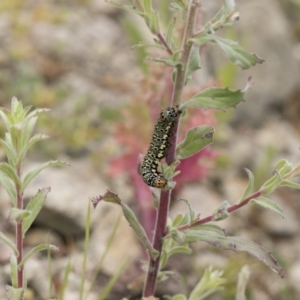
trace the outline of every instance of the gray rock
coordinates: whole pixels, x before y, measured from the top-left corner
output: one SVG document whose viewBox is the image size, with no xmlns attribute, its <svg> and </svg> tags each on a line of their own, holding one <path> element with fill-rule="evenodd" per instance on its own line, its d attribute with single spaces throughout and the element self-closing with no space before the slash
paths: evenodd
<svg viewBox="0 0 300 300">
<path fill-rule="evenodd" d="M 297 44 L 291 33 L 291 28 L 277 0 L 268 0 L 262 1 L 258 0 L 252 1 L 242 0 L 236 2 L 236 10 L 240 12 L 240 20 L 234 27 L 238 35 L 236 39 L 247 51 L 255 53 L 265 60 L 264 64 L 259 64 L 245 71 L 238 69 L 236 86 L 242 89 L 245 85 L 250 75 L 255 83 L 251 90 L 246 94 L 246 103 L 239 104 L 238 108 L 235 112 L 235 122 L 241 123 L 248 123 L 254 125 L 259 125 L 263 123 L 268 119 L 272 112 L 271 108 L 284 102 L 297 88 L 299 75 L 299 62 L 295 51 Z M 207 51 L 211 70 L 218 72 L 220 67 L 224 64 L 225 60 L 217 46 L 209 45 Z M 219 7 L 220 3 L 215 3 L 214 7 L 207 6 L 207 14 L 212 16 L 212 11 Z M 222 35 L 222 29 L 216 35 Z"/>
</svg>

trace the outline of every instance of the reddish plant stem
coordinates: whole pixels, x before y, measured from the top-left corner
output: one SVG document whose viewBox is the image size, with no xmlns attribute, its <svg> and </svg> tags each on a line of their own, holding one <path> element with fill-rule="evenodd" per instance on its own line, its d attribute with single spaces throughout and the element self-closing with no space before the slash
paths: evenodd
<svg viewBox="0 0 300 300">
<path fill-rule="evenodd" d="M 170 48 L 162 34 L 160 32 L 156 34 L 158 38 L 161 43 L 165 48 L 169 55 L 170 54 L 172 57 L 173 53 L 173 52 L 171 48 Z"/>
<path fill-rule="evenodd" d="M 149 257 L 149 266 L 144 288 L 143 293 L 143 297 L 149 297 L 154 295 L 156 287 L 157 277 L 159 270 L 160 257 L 163 245 L 163 238 L 166 234 L 166 228 L 168 215 L 171 196 L 171 190 L 162 190 L 161 192 L 159 205 L 156 219 L 156 223 L 153 243 L 153 247 L 159 252 L 159 256 L 155 259 Z M 190 0 L 188 11 L 187 20 L 183 41 L 183 49 L 180 60 L 184 67 L 178 67 L 174 87 L 171 106 L 180 105 L 182 99 L 183 89 L 185 84 L 186 70 L 192 45 L 188 43 L 188 39 L 193 35 L 195 21 L 197 14 L 197 6 L 193 0 Z M 171 145 L 168 150 L 166 161 L 169 165 L 174 162 L 175 158 L 177 136 L 178 130 L 178 122 L 176 122 L 173 128 L 171 137 L 170 137 L 169 141 Z"/>
<path fill-rule="evenodd" d="M 257 198 L 263 194 L 263 190 L 259 190 L 248 197 L 238 204 L 234 204 L 227 209 L 227 213 L 231 213 L 242 207 L 246 205 L 253 199 Z M 207 217 L 206 217 L 195 222 L 191 224 L 182 226 L 177 228 L 177 230 L 182 231 L 186 230 L 193 227 L 197 226 L 213 221 L 215 221 L 214 216 L 215 215 L 211 215 Z"/>
</svg>

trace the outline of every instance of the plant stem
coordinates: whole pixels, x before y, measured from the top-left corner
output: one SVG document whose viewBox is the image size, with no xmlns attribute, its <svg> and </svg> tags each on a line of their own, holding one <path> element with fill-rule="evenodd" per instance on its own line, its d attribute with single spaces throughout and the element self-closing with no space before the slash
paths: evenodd
<svg viewBox="0 0 300 300">
<path fill-rule="evenodd" d="M 237 204 L 234 204 L 229 207 L 228 206 L 227 212 L 230 213 L 235 212 L 233 211 L 237 210 L 246 205 L 253 199 L 260 197 L 263 193 L 264 191 L 262 190 L 260 190 L 256 192 L 249 196 L 241 202 Z M 215 221 L 214 216 L 215 215 L 210 215 L 210 216 L 203 218 L 191 224 L 182 226 L 177 228 L 177 230 L 182 231 L 186 230 L 193 227 L 197 226 L 213 221 Z"/>
<path fill-rule="evenodd" d="M 159 252 L 159 256 L 155 259 L 149 257 L 149 266 L 144 288 L 143 295 L 145 297 L 149 297 L 154 295 L 156 287 L 157 277 L 159 270 L 160 257 L 163 245 L 163 238 L 166 234 L 166 228 L 171 196 L 171 190 L 162 190 L 161 192 L 159 205 L 156 219 L 156 223 L 153 241 L 153 247 Z M 178 67 L 174 87 L 171 106 L 180 105 L 182 98 L 183 90 L 185 83 L 186 71 L 192 45 L 187 42 L 192 37 L 194 30 L 194 26 L 197 14 L 197 4 L 192 0 L 189 3 L 188 13 L 182 46 L 182 52 L 180 60 L 182 63 L 183 67 Z M 176 122 L 169 140 L 171 146 L 168 150 L 166 161 L 169 165 L 174 162 L 178 129 L 178 122 Z"/>
<path fill-rule="evenodd" d="M 17 221 L 16 228 L 16 243 L 19 254 L 17 258 L 17 264 L 19 265 L 21 262 L 23 258 L 23 236 L 22 231 L 23 225 L 23 221 Z M 18 288 L 22 288 L 23 286 L 23 271 L 24 267 L 23 266 L 17 269 L 17 280 Z M 23 192 L 22 194 L 19 187 L 17 187 L 17 208 L 19 209 L 23 209 Z M 18 174 L 20 178 L 20 170 L 18 170 Z"/>
</svg>

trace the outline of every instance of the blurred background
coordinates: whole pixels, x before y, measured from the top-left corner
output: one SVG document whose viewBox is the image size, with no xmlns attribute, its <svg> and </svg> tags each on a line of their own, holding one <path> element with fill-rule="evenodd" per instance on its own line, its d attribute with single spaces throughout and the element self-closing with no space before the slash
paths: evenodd
<svg viewBox="0 0 300 300">
<path fill-rule="evenodd" d="M 26 194 L 28 200 L 39 188 L 50 186 L 51 190 L 44 208 L 26 237 L 26 250 L 39 243 L 48 241 L 60 247 L 60 252 L 53 255 L 51 280 L 57 293 L 61 288 L 64 270 L 70 260 L 71 272 L 65 296 L 67 300 L 78 299 L 83 251 L 86 213 L 89 199 L 110 190 L 114 192 L 135 211 L 150 237 L 154 226 L 155 212 L 151 193 L 139 177 L 137 170 L 139 155 L 147 150 L 154 122 L 162 107 L 168 106 L 172 92 L 171 68 L 146 60 L 146 56 L 158 53 L 149 49 L 131 47 L 141 41 L 151 41 L 152 37 L 142 20 L 100 0 L 55 0 L 41 1 L 1 0 L 0 5 L 0 106 L 9 108 L 11 99 L 14 95 L 25 105 L 50 108 L 51 112 L 40 115 L 37 131 L 49 135 L 50 139 L 39 143 L 31 151 L 24 167 L 25 171 L 46 160 L 59 159 L 66 161 L 70 166 L 65 168 L 55 168 L 44 171 L 29 187 Z M 171 210 L 173 216 L 188 209 L 185 205 L 174 201 L 183 198 L 189 200 L 197 213 L 204 217 L 211 214 L 224 200 L 233 203 L 241 197 L 247 184 L 246 168 L 254 172 L 256 189 L 271 175 L 278 159 L 286 158 L 294 165 L 300 157 L 300 0 L 235 0 L 241 18 L 234 27 L 220 30 L 218 35 L 236 40 L 246 49 L 265 59 L 264 63 L 243 71 L 225 59 L 217 47 L 209 45 L 201 50 L 203 65 L 185 91 L 184 101 L 205 87 L 214 85 L 243 90 L 250 75 L 255 83 L 237 108 L 226 112 L 192 111 L 182 121 L 181 140 L 188 128 L 203 124 L 212 124 L 216 130 L 214 143 L 191 159 L 182 162 Z M 285 279 L 281 278 L 261 263 L 248 255 L 225 252 L 202 243 L 197 243 L 191 256 L 175 257 L 168 266 L 169 270 L 178 271 L 180 278 L 173 277 L 158 288 L 158 295 L 181 293 L 188 293 L 209 265 L 224 270 L 224 276 L 227 280 L 224 290 L 208 299 L 234 299 L 238 271 L 246 264 L 250 266 L 251 275 L 247 291 L 248 299 L 300 299 L 300 257 L 300 192 L 281 188 L 271 198 L 284 209 L 285 219 L 274 213 L 252 205 L 244 207 L 219 224 L 230 235 L 237 235 L 257 242 L 273 253 L 285 270 Z M 122 218 L 88 299 L 95 299 L 125 260 L 127 265 L 107 299 L 138 299 L 142 286 L 138 279 L 142 275 L 138 261 L 146 256 L 126 221 Z M 121 213 L 119 207 L 102 203 L 91 213 L 91 233 L 87 264 L 87 281 L 91 282 L 96 265 L 106 250 L 111 233 Z M 26 265 L 29 290 L 26 299 L 48 299 L 47 254 L 40 253 Z M 6 220 L 11 206 L 6 192 L 0 186 L 0 229 L 13 239 L 15 227 Z M 5 285 L 9 279 L 9 248 L 0 242 L 0 298 L 5 299 Z M 222 0 L 202 1 L 200 22 L 205 23 L 222 5 Z M 165 25 L 171 18 L 167 0 L 156 4 Z M 2 138 L 6 129 L 0 121 L 0 132 Z M 5 160 L 4 149 L 0 147 L 1 161 Z"/>
</svg>

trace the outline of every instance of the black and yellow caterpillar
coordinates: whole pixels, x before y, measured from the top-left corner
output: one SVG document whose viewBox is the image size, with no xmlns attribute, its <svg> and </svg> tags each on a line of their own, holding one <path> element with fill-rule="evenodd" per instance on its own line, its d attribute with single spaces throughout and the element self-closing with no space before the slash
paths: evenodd
<svg viewBox="0 0 300 300">
<path fill-rule="evenodd" d="M 158 188 L 162 188 L 166 186 L 167 180 L 163 176 L 157 169 L 159 161 L 166 156 L 169 145 L 168 140 L 173 127 L 179 116 L 181 112 L 177 107 L 169 107 L 162 110 L 156 122 L 152 136 L 152 140 L 146 155 L 145 156 L 141 166 L 141 174 L 142 178 L 147 185 Z"/>
</svg>

